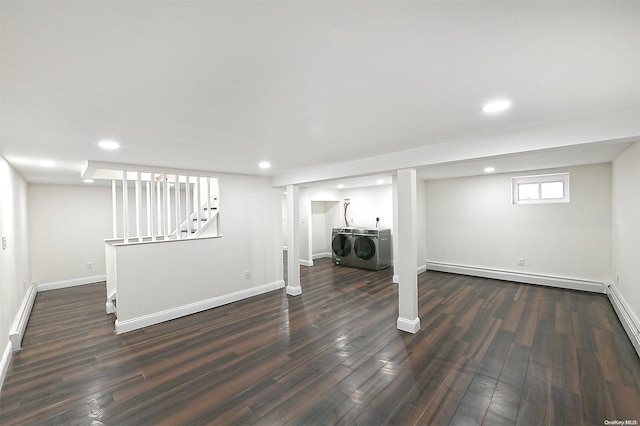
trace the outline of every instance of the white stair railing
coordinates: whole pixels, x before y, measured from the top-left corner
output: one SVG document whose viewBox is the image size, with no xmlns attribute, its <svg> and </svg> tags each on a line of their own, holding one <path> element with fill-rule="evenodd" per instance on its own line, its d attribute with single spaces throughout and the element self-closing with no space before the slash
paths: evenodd
<svg viewBox="0 0 640 426">
<path fill-rule="evenodd" d="M 170 175 L 160 172 L 153 173 L 124 170 L 120 180 L 112 180 L 113 239 L 122 239 L 124 243 L 135 242 L 195 238 L 206 235 L 216 235 L 219 228 L 218 201 L 218 187 L 216 178 L 207 176 L 182 175 L 178 174 Z M 135 209 L 130 209 L 129 184 L 133 184 Z M 118 203 L 118 189 L 121 193 L 121 199 Z M 129 224 L 134 224 L 135 232 Z M 146 235 L 142 234 L 146 228 Z"/>
</svg>

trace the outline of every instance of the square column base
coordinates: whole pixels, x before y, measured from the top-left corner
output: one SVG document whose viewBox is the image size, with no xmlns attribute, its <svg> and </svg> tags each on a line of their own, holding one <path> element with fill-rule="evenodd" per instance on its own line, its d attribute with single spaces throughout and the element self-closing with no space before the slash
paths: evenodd
<svg viewBox="0 0 640 426">
<path fill-rule="evenodd" d="M 293 286 L 287 286 L 286 289 L 286 294 L 292 296 L 297 296 L 301 294 L 302 294 L 302 290 L 301 286 L 291 287 Z"/>
<path fill-rule="evenodd" d="M 411 320 L 399 317 L 397 320 L 397 329 L 413 334 L 416 334 L 420 329 L 420 318 L 418 317 L 413 320 Z"/>
</svg>

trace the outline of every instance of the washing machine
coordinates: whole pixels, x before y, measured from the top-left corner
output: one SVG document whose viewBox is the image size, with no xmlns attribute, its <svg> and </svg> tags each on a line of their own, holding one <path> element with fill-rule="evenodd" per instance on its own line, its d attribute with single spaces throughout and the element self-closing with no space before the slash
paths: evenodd
<svg viewBox="0 0 640 426">
<path fill-rule="evenodd" d="M 380 270 L 390 266 L 392 249 L 391 242 L 391 231 L 388 229 L 375 229 L 358 229 L 353 234 L 353 266 L 364 269 L 373 270 Z"/>
<path fill-rule="evenodd" d="M 333 228 L 332 233 L 332 262 L 337 265 L 348 266 L 353 266 L 353 238 L 354 228 Z"/>
</svg>

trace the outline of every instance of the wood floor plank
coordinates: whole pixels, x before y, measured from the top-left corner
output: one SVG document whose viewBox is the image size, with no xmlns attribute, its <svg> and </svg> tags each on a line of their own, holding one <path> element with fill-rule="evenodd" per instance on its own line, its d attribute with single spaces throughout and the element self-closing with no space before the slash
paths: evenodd
<svg viewBox="0 0 640 426">
<path fill-rule="evenodd" d="M 605 296 L 430 271 L 419 275 L 419 313 L 423 328 L 415 335 L 396 330 L 398 294 L 390 269 L 378 272 L 335 266 L 323 258 L 300 270 L 303 294 L 292 298 L 280 290 L 118 336 L 113 333 L 115 316 L 104 314 L 105 283 L 38 293 L 23 342 L 23 349 L 12 357 L 0 395 L 0 425 L 43 424 L 453 424 L 603 424 L 604 419 L 640 419 L 640 360 Z"/>
</svg>

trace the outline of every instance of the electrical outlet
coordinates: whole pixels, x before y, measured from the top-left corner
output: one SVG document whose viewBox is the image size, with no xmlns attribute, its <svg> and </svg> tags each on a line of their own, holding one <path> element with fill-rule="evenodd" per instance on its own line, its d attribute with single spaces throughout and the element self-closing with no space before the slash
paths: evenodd
<svg viewBox="0 0 640 426">
<path fill-rule="evenodd" d="M 518 266 L 524 266 L 525 262 L 525 259 L 523 258 L 518 258 Z"/>
<path fill-rule="evenodd" d="M 245 270 L 244 275 L 245 279 L 250 279 L 250 270 Z"/>
<path fill-rule="evenodd" d="M 4 251 L 7 247 L 7 238 L 4 236 L 2 236 L 2 248 Z"/>
<path fill-rule="evenodd" d="M 93 262 L 87 262 L 86 267 L 88 269 L 93 269 Z"/>
</svg>

